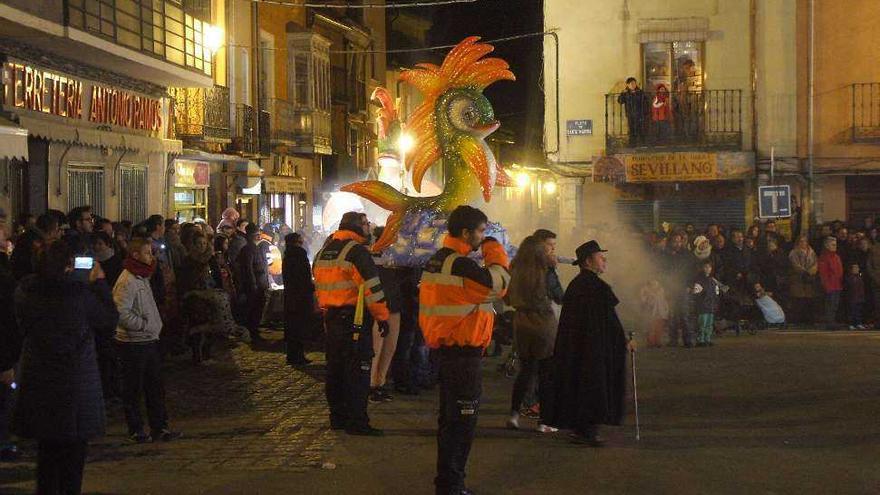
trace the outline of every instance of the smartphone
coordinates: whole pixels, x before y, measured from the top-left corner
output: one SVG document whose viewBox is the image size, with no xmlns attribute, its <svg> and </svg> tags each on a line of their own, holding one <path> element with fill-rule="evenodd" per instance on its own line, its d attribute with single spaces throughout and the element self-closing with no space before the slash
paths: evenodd
<svg viewBox="0 0 880 495">
<path fill-rule="evenodd" d="M 74 263 L 74 269 L 79 270 L 91 270 L 94 265 L 94 258 L 90 257 L 82 256 L 76 256 Z"/>
</svg>

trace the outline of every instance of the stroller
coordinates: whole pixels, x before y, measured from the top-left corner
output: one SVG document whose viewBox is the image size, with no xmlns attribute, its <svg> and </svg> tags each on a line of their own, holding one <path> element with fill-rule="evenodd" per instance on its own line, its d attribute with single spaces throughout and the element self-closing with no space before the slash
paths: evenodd
<svg viewBox="0 0 880 495">
<path fill-rule="evenodd" d="M 719 314 L 720 319 L 733 323 L 716 329 L 716 335 L 732 329 L 738 337 L 744 331 L 754 336 L 762 326 L 763 317 L 750 292 L 747 288 L 748 282 L 727 286 L 722 284 L 722 294 L 720 302 Z"/>
</svg>

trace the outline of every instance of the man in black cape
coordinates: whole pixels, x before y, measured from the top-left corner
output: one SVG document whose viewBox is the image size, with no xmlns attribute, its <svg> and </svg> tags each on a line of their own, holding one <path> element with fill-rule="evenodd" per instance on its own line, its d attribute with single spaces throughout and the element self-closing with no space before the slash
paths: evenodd
<svg viewBox="0 0 880 495">
<path fill-rule="evenodd" d="M 620 425 L 624 415 L 624 397 L 626 389 L 626 354 L 633 344 L 627 341 L 615 308 L 619 301 L 608 284 L 600 278 L 606 267 L 605 253 L 596 241 L 589 241 L 576 249 L 577 260 L 573 263 L 581 268 L 581 272 L 569 285 L 565 292 L 555 348 L 556 374 L 554 381 L 554 398 L 549 405 L 549 424 L 562 429 L 572 429 L 575 442 L 598 447 L 604 444 L 598 434 L 598 425 Z"/>
</svg>

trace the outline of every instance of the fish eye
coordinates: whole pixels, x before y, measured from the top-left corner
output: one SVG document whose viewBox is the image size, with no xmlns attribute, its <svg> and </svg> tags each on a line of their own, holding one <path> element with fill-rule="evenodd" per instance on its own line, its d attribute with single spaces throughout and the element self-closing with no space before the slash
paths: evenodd
<svg viewBox="0 0 880 495">
<path fill-rule="evenodd" d="M 478 123 L 480 116 L 475 104 L 472 99 L 464 97 L 454 99 L 450 104 L 448 113 L 452 124 L 458 129 L 464 131 L 471 129 L 474 125 Z"/>
</svg>

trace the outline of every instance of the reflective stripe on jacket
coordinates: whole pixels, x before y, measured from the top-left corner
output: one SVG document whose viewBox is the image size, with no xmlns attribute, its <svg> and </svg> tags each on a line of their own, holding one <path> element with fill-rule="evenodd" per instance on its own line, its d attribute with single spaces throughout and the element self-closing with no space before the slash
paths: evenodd
<svg viewBox="0 0 880 495">
<path fill-rule="evenodd" d="M 318 252 L 313 268 L 315 284 L 315 293 L 321 308 L 325 309 L 349 306 L 356 307 L 359 287 L 362 283 L 365 288 L 365 302 L 372 316 L 379 321 L 387 321 L 389 314 L 385 297 L 378 275 L 378 271 L 368 250 L 363 245 L 365 239 L 353 231 L 341 230 L 334 233 L 328 243 Z"/>
<path fill-rule="evenodd" d="M 488 240 L 483 249 L 492 251 L 491 264 L 484 268 L 466 256 L 471 248 L 463 241 L 447 235 L 443 247 L 428 262 L 421 277 L 419 304 L 419 323 L 428 346 L 433 348 L 452 346 L 486 347 L 491 339 L 495 315 L 492 302 L 501 299 L 506 293 L 510 278 L 506 256 L 497 241 Z M 484 256 L 488 261 L 490 256 Z"/>
</svg>

